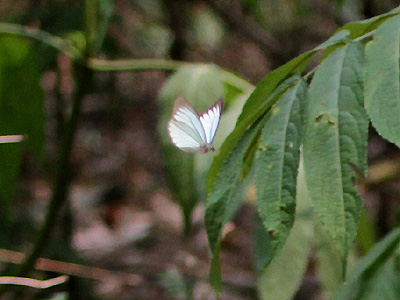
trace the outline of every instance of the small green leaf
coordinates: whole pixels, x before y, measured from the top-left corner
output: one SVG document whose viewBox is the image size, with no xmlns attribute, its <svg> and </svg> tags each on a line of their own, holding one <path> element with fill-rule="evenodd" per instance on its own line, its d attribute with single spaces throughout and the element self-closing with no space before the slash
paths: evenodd
<svg viewBox="0 0 400 300">
<path fill-rule="evenodd" d="M 242 170 L 244 157 L 248 148 L 257 134 L 264 120 L 262 119 L 246 132 L 246 133 L 238 143 L 223 165 L 214 185 L 212 190 L 208 196 L 205 213 L 205 224 L 208 236 L 209 243 L 213 256 L 212 264 L 210 272 L 210 280 L 213 287 L 218 295 L 221 288 L 221 279 L 219 263 L 219 256 L 221 236 L 221 232 L 223 227 L 233 216 L 238 208 L 238 204 L 242 197 Z"/>
<path fill-rule="evenodd" d="M 299 81 L 296 85 L 288 89 L 286 93 L 272 107 L 268 114 L 268 118 L 264 125 L 259 141 L 255 160 L 254 164 L 255 168 L 255 181 L 257 193 L 257 203 L 258 211 L 264 224 L 266 230 L 271 234 L 273 253 L 277 252 L 285 242 L 293 225 L 296 203 L 296 194 L 297 172 L 299 165 L 301 137 L 302 137 L 303 117 L 301 114 L 301 109 L 306 95 L 307 85 L 304 81 Z"/>
<path fill-rule="evenodd" d="M 381 299 L 396 300 L 400 298 L 400 275 L 398 263 L 398 251 L 400 244 L 400 229 L 395 229 L 373 248 L 361 261 L 354 269 L 349 278 L 341 287 L 335 299 L 338 300 L 350 300 Z"/>
<path fill-rule="evenodd" d="M 376 241 L 375 242 L 375 237 L 376 235 L 373 222 L 371 221 L 366 213 L 365 209 L 363 209 L 360 219 L 357 235 L 357 243 L 360 253 L 364 255 L 373 247 Z"/>
<path fill-rule="evenodd" d="M 338 29 L 337 33 L 344 30 L 349 31 L 350 35 L 349 36 L 350 39 L 354 39 L 364 35 L 376 29 L 377 27 L 388 19 L 400 13 L 400 9 L 399 7 L 387 13 L 379 15 L 369 19 L 349 23 Z"/>
<path fill-rule="evenodd" d="M 164 272 L 161 276 L 161 284 L 164 288 L 170 297 L 176 299 L 193 299 L 193 284 L 175 269 L 171 269 Z"/>
<path fill-rule="evenodd" d="M 400 47 L 400 16 L 395 16 L 383 23 L 376 31 L 374 35 L 374 40 L 368 43 L 366 47 L 366 63 L 365 86 L 365 106 L 370 117 L 373 125 L 382 136 L 400 147 L 400 85 L 399 81 L 400 71 L 399 57 Z"/>
<path fill-rule="evenodd" d="M 96 38 L 96 50 L 100 49 L 103 43 L 105 37 L 113 14 L 114 8 L 114 0 L 97 0 L 98 4 L 98 15 L 97 20 L 98 18 L 98 30 Z"/>
<path fill-rule="evenodd" d="M 225 33 L 225 29 L 223 26 L 223 22 L 215 15 L 214 11 L 205 7 L 206 8 L 195 9 L 193 12 L 193 16 L 192 23 L 194 36 L 196 39 L 198 44 L 206 50 L 217 50 L 223 39 Z"/>
<path fill-rule="evenodd" d="M 368 119 L 363 106 L 363 47 L 358 42 L 341 47 L 326 58 L 317 69 L 309 90 L 306 124 L 306 131 L 304 139 L 304 160 L 307 186 L 316 212 L 320 217 L 324 227 L 332 239 L 344 263 L 349 249 L 356 234 L 361 207 L 361 201 L 356 187 L 353 183 L 357 176 L 353 169 L 354 164 L 364 173 L 366 162 L 366 154 Z"/>
</svg>

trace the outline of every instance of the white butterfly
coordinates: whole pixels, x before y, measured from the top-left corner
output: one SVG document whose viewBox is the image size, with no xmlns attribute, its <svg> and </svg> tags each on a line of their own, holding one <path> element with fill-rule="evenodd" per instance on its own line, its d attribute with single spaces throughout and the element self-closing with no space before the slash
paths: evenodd
<svg viewBox="0 0 400 300">
<path fill-rule="evenodd" d="M 177 99 L 173 111 L 172 116 L 168 123 L 168 132 L 173 144 L 180 149 L 187 152 L 198 153 L 206 153 L 210 151 L 216 151 L 212 145 L 220 120 L 221 114 L 223 107 L 224 99 L 221 98 L 212 106 L 200 116 L 198 114 L 190 103 L 181 97 Z"/>
</svg>

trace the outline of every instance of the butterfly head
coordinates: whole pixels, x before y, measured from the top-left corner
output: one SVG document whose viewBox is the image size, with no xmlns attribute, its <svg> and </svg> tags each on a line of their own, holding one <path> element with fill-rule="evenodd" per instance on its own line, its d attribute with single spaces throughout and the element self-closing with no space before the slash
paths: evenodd
<svg viewBox="0 0 400 300">
<path fill-rule="evenodd" d="M 210 151 L 213 152 L 215 151 L 215 147 L 209 144 L 210 145 L 207 145 L 203 146 L 200 152 L 200 153 L 204 154 L 210 152 Z"/>
</svg>

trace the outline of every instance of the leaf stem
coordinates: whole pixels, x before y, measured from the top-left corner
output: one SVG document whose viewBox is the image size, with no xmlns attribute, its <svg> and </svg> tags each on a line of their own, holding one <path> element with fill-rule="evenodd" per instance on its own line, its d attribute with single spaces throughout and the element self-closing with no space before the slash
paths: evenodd
<svg viewBox="0 0 400 300">
<path fill-rule="evenodd" d="M 189 63 L 185 62 L 162 59 L 137 59 L 117 60 L 111 61 L 107 60 L 93 59 L 89 59 L 89 67 L 96 71 L 115 71 L 119 72 L 124 71 L 131 71 L 154 70 L 175 70 L 183 66 L 190 65 L 204 65 L 197 63 Z"/>
<path fill-rule="evenodd" d="M 2 34 L 13 35 L 31 38 L 37 40 L 54 48 L 57 50 L 66 54 L 73 59 L 77 59 L 81 58 L 81 53 L 66 40 L 48 33 L 39 29 L 33 28 L 28 27 L 17 24 L 4 23 L 0 23 L 0 33 Z"/>
<path fill-rule="evenodd" d="M 186 62 L 163 59 L 138 59 L 116 60 L 111 61 L 109 60 L 102 60 L 93 58 L 89 59 L 88 66 L 95 71 L 106 72 L 138 71 L 155 70 L 167 71 L 172 70 L 176 70 L 181 67 L 188 66 L 194 67 L 207 65 L 214 66 L 214 64 L 208 63 L 200 63 Z M 254 86 L 242 78 L 230 72 L 217 67 L 224 81 L 240 89 L 244 92 L 250 92 L 254 90 Z"/>
</svg>

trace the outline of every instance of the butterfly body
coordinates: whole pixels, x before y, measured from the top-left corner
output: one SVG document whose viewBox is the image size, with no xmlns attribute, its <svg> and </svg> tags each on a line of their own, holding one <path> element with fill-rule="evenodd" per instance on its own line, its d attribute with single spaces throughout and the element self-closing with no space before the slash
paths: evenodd
<svg viewBox="0 0 400 300">
<path fill-rule="evenodd" d="M 180 149 L 186 152 L 197 153 L 207 153 L 210 151 L 215 151 L 215 149 L 212 145 L 219 123 L 224 101 L 223 98 L 220 99 L 204 113 L 200 117 L 191 104 L 183 98 L 178 98 L 173 109 L 172 116 L 168 123 L 168 132 L 173 144 Z"/>
</svg>

